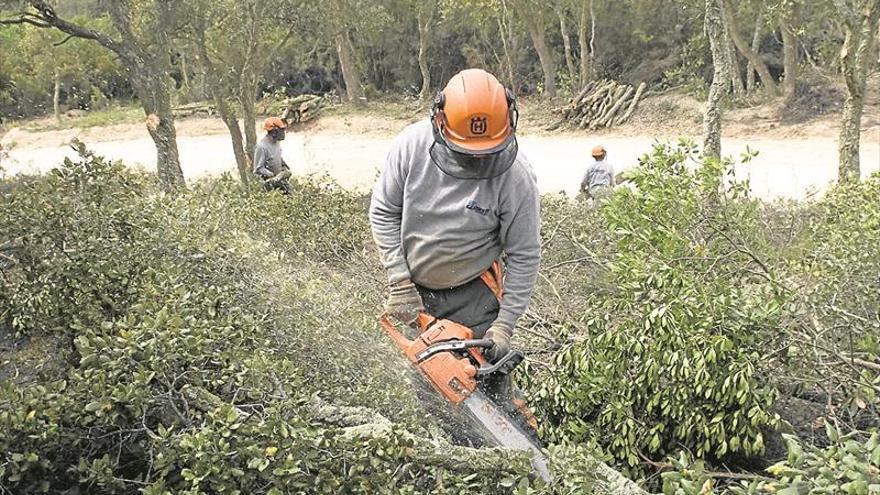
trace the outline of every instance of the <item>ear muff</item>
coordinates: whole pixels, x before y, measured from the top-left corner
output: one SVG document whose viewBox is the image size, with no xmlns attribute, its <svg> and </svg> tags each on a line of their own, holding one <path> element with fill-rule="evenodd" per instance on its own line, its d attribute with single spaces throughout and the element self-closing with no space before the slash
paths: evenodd
<svg viewBox="0 0 880 495">
<path fill-rule="evenodd" d="M 515 132 L 517 127 L 519 114 L 515 95 L 509 88 L 505 88 L 506 97 L 508 105 L 509 113 L 510 124 L 513 131 Z"/>
<path fill-rule="evenodd" d="M 442 133 L 446 118 L 443 111 L 445 104 L 445 96 L 442 91 L 437 91 L 434 98 L 432 106 L 431 115 L 432 128 L 435 142 L 442 145 L 444 144 Z"/>
</svg>

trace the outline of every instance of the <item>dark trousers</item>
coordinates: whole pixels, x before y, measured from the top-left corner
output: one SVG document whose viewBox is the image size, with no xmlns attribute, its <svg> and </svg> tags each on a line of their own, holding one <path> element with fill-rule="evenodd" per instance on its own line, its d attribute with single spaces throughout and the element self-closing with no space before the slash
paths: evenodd
<svg viewBox="0 0 880 495">
<path fill-rule="evenodd" d="M 280 190 L 282 194 L 287 195 L 291 194 L 292 189 L 290 183 L 286 180 L 265 180 L 263 183 L 264 190 L 268 192 L 274 190 Z"/>
<path fill-rule="evenodd" d="M 437 318 L 450 320 L 465 326 L 473 330 L 475 338 L 482 338 L 497 316 L 500 308 L 498 299 L 480 277 L 456 287 L 448 289 L 430 289 L 416 284 L 416 288 L 420 294 L 427 313 Z"/>
</svg>

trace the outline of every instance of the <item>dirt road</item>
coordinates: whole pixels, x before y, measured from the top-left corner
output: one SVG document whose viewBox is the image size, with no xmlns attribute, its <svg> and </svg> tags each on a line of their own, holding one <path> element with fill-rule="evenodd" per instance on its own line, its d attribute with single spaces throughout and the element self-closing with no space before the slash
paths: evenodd
<svg viewBox="0 0 880 495">
<path fill-rule="evenodd" d="M 737 176 L 744 178 L 749 177 L 754 195 L 764 198 L 802 198 L 814 191 L 822 192 L 835 177 L 837 172 L 837 142 L 831 137 L 782 139 L 774 137 L 753 139 L 729 138 L 723 140 L 724 154 L 738 157 L 748 146 L 760 154 L 750 164 L 737 166 Z M 290 134 L 283 145 L 285 158 L 297 175 L 327 174 L 345 187 L 364 190 L 373 185 L 394 132 L 391 128 L 376 132 L 359 132 L 356 126 L 322 126 L 307 132 Z M 608 133 L 600 137 L 572 134 L 553 135 L 527 133 L 521 137 L 521 148 L 534 165 L 542 193 L 561 191 L 574 196 L 588 159 L 588 150 L 599 141 L 609 149 L 609 159 L 621 170 L 634 166 L 639 156 L 649 151 L 657 139 L 649 136 L 616 136 Z M 206 135 L 187 136 L 179 132 L 179 147 L 184 173 L 188 180 L 235 170 L 229 139 L 220 128 L 214 128 Z M 15 132 L 3 138 L 4 147 L 11 147 L 8 158 L 1 163 L 6 173 L 44 172 L 61 163 L 64 157 L 72 155 L 72 151 L 57 139 L 40 140 L 28 139 L 24 146 L 14 144 Z M 155 149 L 144 131 L 141 138 L 130 134 L 111 141 L 97 129 L 80 136 L 91 149 L 102 155 L 151 170 L 155 167 Z M 874 127 L 863 133 L 861 158 L 863 175 L 880 170 L 880 129 Z"/>
</svg>

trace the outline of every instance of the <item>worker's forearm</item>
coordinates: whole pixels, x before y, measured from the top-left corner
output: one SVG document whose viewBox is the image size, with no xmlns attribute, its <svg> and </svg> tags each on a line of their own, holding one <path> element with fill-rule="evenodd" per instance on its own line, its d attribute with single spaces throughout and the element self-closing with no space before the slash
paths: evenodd
<svg viewBox="0 0 880 495">
<path fill-rule="evenodd" d="M 502 213 L 501 237 L 503 250 L 507 257 L 507 263 L 504 280 L 504 292 L 498 317 L 496 322 L 513 329 L 517 320 L 526 310 L 532 295 L 537 278 L 540 261 L 540 200 L 533 171 L 525 162 L 520 170 L 520 180 L 512 182 L 503 201 L 505 209 Z"/>
<path fill-rule="evenodd" d="M 540 259 L 540 255 L 536 252 L 531 254 L 525 254 L 514 256 L 509 256 L 505 272 L 504 287 L 504 292 L 499 313 L 496 321 L 503 324 L 512 330 L 517 320 L 526 310 L 532 295 L 537 278 Z"/>
<path fill-rule="evenodd" d="M 400 137 L 393 144 L 386 160 L 386 164 L 374 188 L 370 203 L 369 218 L 375 242 L 382 256 L 382 263 L 386 270 L 389 282 L 393 284 L 410 278 L 410 271 L 404 255 L 402 246 L 401 227 L 403 211 L 403 180 L 402 168 L 406 162 L 401 146 Z"/>
<path fill-rule="evenodd" d="M 370 219 L 372 226 L 373 236 L 377 246 L 382 256 L 382 263 L 386 271 L 389 283 L 396 283 L 410 278 L 410 272 L 404 256 L 401 244 L 400 229 L 400 221 L 395 222 L 386 218 L 379 218 L 371 211 Z"/>
<path fill-rule="evenodd" d="M 369 216 L 374 240 L 382 256 L 382 263 L 387 272 L 389 283 L 395 283 L 410 278 L 410 272 L 403 252 L 401 236 L 402 207 L 395 204 L 386 197 L 384 188 L 378 187 L 374 192 L 371 202 Z"/>
</svg>

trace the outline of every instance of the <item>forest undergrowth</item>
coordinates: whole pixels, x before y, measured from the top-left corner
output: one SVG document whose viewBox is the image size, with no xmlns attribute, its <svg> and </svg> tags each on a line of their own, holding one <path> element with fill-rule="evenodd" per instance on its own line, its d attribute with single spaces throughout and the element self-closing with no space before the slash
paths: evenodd
<svg viewBox="0 0 880 495">
<path fill-rule="evenodd" d="M 204 181 L 177 195 L 163 194 L 156 180 L 79 149 L 81 157 L 44 176 L 7 178 L 0 186 L 0 493 L 616 493 L 624 488 L 602 460 L 652 491 L 671 493 L 877 493 L 880 488 L 880 446 L 877 439 L 880 302 L 880 177 L 841 187 L 809 203 L 766 204 L 748 197 L 748 187 L 728 174 L 730 162 L 701 162 L 693 144 L 683 143 L 657 146 L 605 204 L 598 206 L 551 195 L 543 198 L 542 271 L 534 299 L 514 337 L 529 359 L 516 378 L 540 418 L 542 435 L 554 458 L 555 484 L 548 486 L 530 477 L 528 462 L 519 454 L 452 446 L 439 407 L 414 393 L 414 375 L 375 323 L 385 284 L 366 220 L 366 199 L 321 180 L 300 182 L 290 198 L 242 187 L 232 177 Z"/>
</svg>

